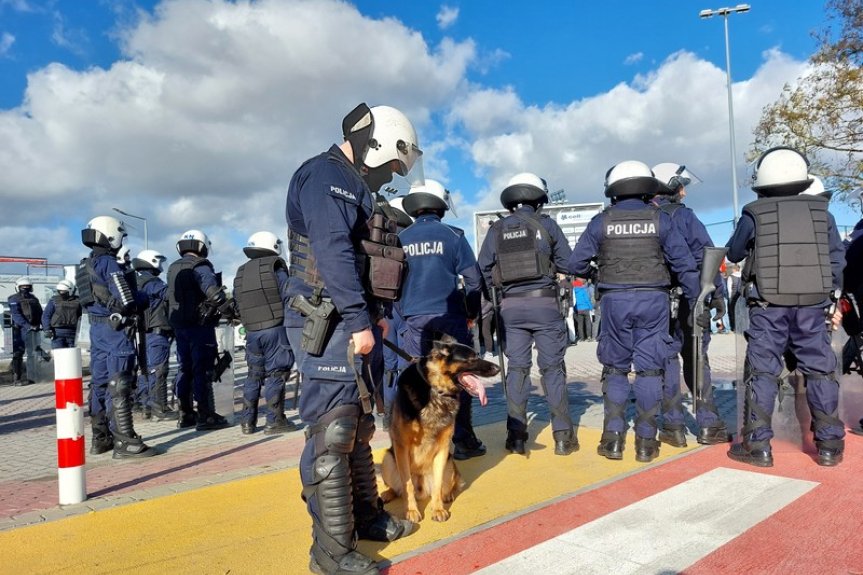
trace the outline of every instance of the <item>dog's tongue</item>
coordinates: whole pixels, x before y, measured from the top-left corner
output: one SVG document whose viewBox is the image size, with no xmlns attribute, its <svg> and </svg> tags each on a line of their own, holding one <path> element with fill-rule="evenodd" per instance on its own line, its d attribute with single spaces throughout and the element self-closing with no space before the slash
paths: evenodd
<svg viewBox="0 0 863 575">
<path fill-rule="evenodd" d="M 471 395 L 479 398 L 480 404 L 484 407 L 487 403 L 487 398 L 485 388 L 480 378 L 472 374 L 466 373 L 460 375 L 459 380 L 465 390 Z"/>
</svg>

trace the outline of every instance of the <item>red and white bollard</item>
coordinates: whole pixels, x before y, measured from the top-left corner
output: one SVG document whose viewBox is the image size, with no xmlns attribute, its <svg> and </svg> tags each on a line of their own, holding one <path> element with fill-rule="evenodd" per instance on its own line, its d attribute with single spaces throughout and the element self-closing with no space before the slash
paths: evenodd
<svg viewBox="0 0 863 575">
<path fill-rule="evenodd" d="M 54 350 L 57 435 L 59 505 L 81 503 L 86 499 L 85 462 L 84 410 L 81 351 L 77 347 Z"/>
</svg>

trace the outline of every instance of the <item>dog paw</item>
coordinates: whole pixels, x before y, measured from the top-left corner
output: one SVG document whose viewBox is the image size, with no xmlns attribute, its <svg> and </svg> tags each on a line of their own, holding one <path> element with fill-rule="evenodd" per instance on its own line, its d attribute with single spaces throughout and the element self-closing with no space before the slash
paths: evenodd
<svg viewBox="0 0 863 575">
<path fill-rule="evenodd" d="M 381 493 L 380 496 L 381 499 L 384 504 L 388 503 L 396 499 L 399 496 L 391 489 L 387 489 Z"/>
<path fill-rule="evenodd" d="M 454 491 L 447 494 L 445 494 L 442 499 L 444 503 L 448 504 L 453 502 L 455 498 L 456 493 Z"/>
<path fill-rule="evenodd" d="M 411 510 L 409 509 L 406 514 L 406 519 L 413 523 L 420 523 L 423 517 L 419 510 L 415 509 Z"/>
<path fill-rule="evenodd" d="M 442 508 L 432 511 L 432 521 L 443 522 L 447 521 L 450 517 L 450 512 L 447 510 Z"/>
</svg>

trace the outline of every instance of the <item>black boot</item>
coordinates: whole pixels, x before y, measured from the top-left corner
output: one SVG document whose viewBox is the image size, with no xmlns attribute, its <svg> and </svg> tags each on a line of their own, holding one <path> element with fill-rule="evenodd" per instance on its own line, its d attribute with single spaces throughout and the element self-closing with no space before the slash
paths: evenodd
<svg viewBox="0 0 863 575">
<path fill-rule="evenodd" d="M 526 454 L 526 448 L 525 444 L 528 437 L 528 432 L 519 432 L 512 430 L 507 430 L 507 436 L 505 442 L 505 449 L 515 454 L 524 455 Z"/>
<path fill-rule="evenodd" d="M 109 428 L 104 412 L 91 417 L 91 425 L 92 433 L 90 455 L 97 455 L 105 453 L 112 450 L 114 446 L 114 440 Z"/>
<path fill-rule="evenodd" d="M 565 456 L 578 451 L 580 446 L 573 430 L 561 430 L 559 431 L 554 431 L 553 436 L 555 443 L 554 451 L 556 455 L 560 455 Z"/>
<path fill-rule="evenodd" d="M 130 375 L 121 373 L 108 383 L 108 390 L 110 394 L 113 410 L 112 416 L 115 430 L 114 435 L 114 447 L 113 458 L 117 459 L 124 458 L 141 458 L 156 455 L 155 451 L 145 444 L 141 438 L 135 432 L 133 427 L 132 404 L 132 381 Z"/>
<path fill-rule="evenodd" d="M 761 442 L 751 445 L 745 442 L 733 444 L 727 453 L 728 457 L 736 461 L 759 467 L 773 467 L 772 451 L 768 442 Z"/>
<path fill-rule="evenodd" d="M 11 367 L 13 374 L 13 386 L 24 386 L 32 383 L 30 380 L 24 379 L 23 375 L 24 371 L 24 362 L 22 356 L 13 356 Z"/>
<path fill-rule="evenodd" d="M 834 440 L 822 441 L 816 440 L 815 443 L 818 450 L 818 456 L 816 461 L 818 465 L 829 467 L 835 466 L 842 462 L 844 457 L 844 440 Z"/>
<path fill-rule="evenodd" d="M 372 452 L 369 442 L 375 431 L 373 415 L 361 416 L 358 427 L 356 441 L 350 459 L 351 474 L 352 478 L 355 522 L 358 538 L 384 542 L 396 540 L 411 533 L 415 527 L 412 522 L 395 518 L 383 509 L 383 504 L 378 494 L 377 484 Z"/>
<path fill-rule="evenodd" d="M 604 431 L 601 437 L 600 443 L 597 448 L 597 453 L 611 460 L 621 460 L 625 444 L 625 433 L 608 431 Z"/>
<path fill-rule="evenodd" d="M 155 382 L 152 391 L 152 416 L 158 421 L 174 420 L 178 419 L 179 414 L 169 406 L 168 397 L 167 381 L 168 369 L 168 364 L 167 362 L 155 368 Z"/>
<path fill-rule="evenodd" d="M 457 460 L 466 460 L 475 457 L 483 456 L 487 452 L 487 448 L 475 434 L 473 430 L 471 429 L 467 438 L 461 441 L 454 441 L 454 447 L 453 458 Z"/>
<path fill-rule="evenodd" d="M 210 382 L 205 385 L 205 405 L 198 405 L 198 410 L 196 428 L 197 431 L 203 431 L 223 429 L 230 426 L 227 419 L 215 411 L 215 401 L 214 396 L 213 383 Z"/>
<path fill-rule="evenodd" d="M 244 398 L 243 401 L 243 411 L 241 425 L 241 434 L 248 435 L 257 432 L 257 419 L 258 415 L 257 410 L 257 404 L 250 401 Z"/>
<path fill-rule="evenodd" d="M 193 406 L 191 391 L 187 394 L 178 396 L 179 405 L 179 409 L 177 425 L 178 430 L 196 426 L 197 422 L 197 418 Z"/>
<path fill-rule="evenodd" d="M 650 462 L 656 458 L 659 454 L 660 442 L 653 438 L 645 438 L 636 436 L 635 442 L 636 452 L 636 461 L 643 462 Z"/>
<path fill-rule="evenodd" d="M 687 447 L 686 437 L 684 428 L 681 426 L 665 426 L 659 429 L 658 440 L 663 443 L 679 448 Z"/>
<path fill-rule="evenodd" d="M 299 428 L 286 418 L 284 412 L 284 396 L 282 393 L 276 400 L 266 402 L 270 411 L 274 416 L 274 422 L 265 424 L 264 435 L 272 435 L 295 431 Z"/>
<path fill-rule="evenodd" d="M 719 420 L 717 425 L 699 429 L 697 440 L 698 444 L 713 445 L 731 442 L 731 436 L 724 422 Z"/>
</svg>

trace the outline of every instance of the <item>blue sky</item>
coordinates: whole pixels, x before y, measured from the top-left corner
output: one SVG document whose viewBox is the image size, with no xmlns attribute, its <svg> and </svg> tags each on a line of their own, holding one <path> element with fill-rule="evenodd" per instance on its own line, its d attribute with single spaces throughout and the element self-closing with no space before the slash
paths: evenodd
<svg viewBox="0 0 863 575">
<path fill-rule="evenodd" d="M 359 2 L 268 0 L 249 3 L 195 0 L 152 1 L 0 0 L 0 140 L 0 195 L 7 217 L 0 226 L 0 252 L 73 261 L 84 255 L 78 232 L 87 219 L 116 207 L 148 218 L 150 245 L 173 257 L 176 236 L 187 228 L 203 228 L 215 241 L 214 261 L 229 274 L 243 259 L 240 248 L 246 237 L 262 228 L 284 235 L 284 188 L 299 163 L 337 139 L 342 115 L 358 101 L 399 106 L 415 121 L 424 147 L 427 175 L 443 181 L 455 194 L 461 217 L 450 222 L 471 230 L 470 211 L 495 208 L 500 189 L 510 176 L 521 171 L 536 171 L 575 202 L 602 201 L 602 176 L 614 162 L 630 159 L 683 162 L 705 182 L 689 190 L 688 202 L 707 224 L 732 219 L 723 19 L 699 20 L 698 11 L 718 5 L 679 1 L 533 2 Z M 806 60 L 816 47 L 811 34 L 826 21 L 822 1 L 753 0 L 751 12 L 730 16 L 739 183 L 747 177 L 744 156 L 762 107 L 806 70 Z M 834 211 L 840 225 L 854 225 L 858 210 L 836 205 Z M 709 227 L 717 242 L 724 242 L 732 229 L 728 223 Z M 143 248 L 141 231 L 132 231 L 132 251 Z M 755 199 L 746 187 L 739 188 L 740 204 Z"/>
</svg>

